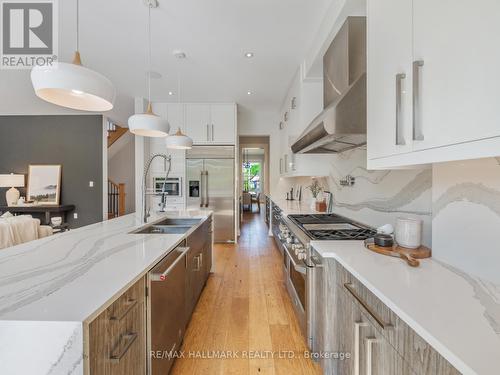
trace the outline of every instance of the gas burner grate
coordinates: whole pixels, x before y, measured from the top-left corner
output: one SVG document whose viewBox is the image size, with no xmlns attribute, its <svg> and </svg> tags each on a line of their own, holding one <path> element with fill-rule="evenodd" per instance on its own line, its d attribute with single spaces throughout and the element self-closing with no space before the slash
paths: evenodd
<svg viewBox="0 0 500 375">
<path fill-rule="evenodd" d="M 373 237 L 376 233 L 376 231 L 371 229 L 355 229 L 351 230 L 312 230 L 308 231 L 313 240 L 364 240 Z"/>
<path fill-rule="evenodd" d="M 315 215 L 288 215 L 292 220 L 299 224 L 312 224 L 333 223 L 344 223 L 350 221 L 343 217 L 339 216 L 335 214 L 317 214 Z"/>
</svg>

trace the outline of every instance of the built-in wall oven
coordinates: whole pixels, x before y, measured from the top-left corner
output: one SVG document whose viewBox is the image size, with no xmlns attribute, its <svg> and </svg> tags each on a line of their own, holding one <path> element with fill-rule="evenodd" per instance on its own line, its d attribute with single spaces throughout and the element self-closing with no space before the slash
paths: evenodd
<svg viewBox="0 0 500 375">
<path fill-rule="evenodd" d="M 163 194 L 163 188 L 166 195 L 173 197 L 182 197 L 182 177 L 170 177 L 165 181 L 165 176 L 157 176 L 153 178 L 153 188 L 155 194 Z"/>
</svg>

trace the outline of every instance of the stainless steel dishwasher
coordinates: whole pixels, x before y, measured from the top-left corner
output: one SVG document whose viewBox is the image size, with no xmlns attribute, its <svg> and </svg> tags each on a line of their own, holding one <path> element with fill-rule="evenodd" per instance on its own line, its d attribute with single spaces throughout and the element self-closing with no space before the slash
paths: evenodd
<svg viewBox="0 0 500 375">
<path fill-rule="evenodd" d="M 186 289 L 187 255 L 189 247 L 179 246 L 172 251 L 148 273 L 148 302 L 149 307 L 148 322 L 148 349 L 149 353 L 148 374 L 153 375 L 165 375 L 169 373 L 176 357 L 176 353 L 180 348 L 185 331 Z"/>
</svg>

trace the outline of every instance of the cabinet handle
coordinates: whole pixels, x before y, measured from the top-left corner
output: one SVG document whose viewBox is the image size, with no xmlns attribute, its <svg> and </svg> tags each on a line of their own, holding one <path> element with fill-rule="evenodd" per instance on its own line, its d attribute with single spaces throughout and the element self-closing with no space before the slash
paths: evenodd
<svg viewBox="0 0 500 375">
<path fill-rule="evenodd" d="M 112 316 L 108 319 L 111 321 L 121 321 L 137 304 L 138 303 L 137 300 L 133 299 L 129 299 L 126 304 L 127 307 L 124 309 L 122 313 L 117 316 Z"/>
<path fill-rule="evenodd" d="M 283 172 L 283 160 L 284 159 L 280 158 L 280 165 L 279 170 L 280 168 L 280 174 L 284 173 Z"/>
<path fill-rule="evenodd" d="M 214 124 L 212 124 L 212 130 L 211 128 L 212 132 L 212 141 L 214 141 Z"/>
<path fill-rule="evenodd" d="M 352 283 L 344 283 L 344 286 L 349 293 L 350 294 L 354 297 L 367 312 L 377 323 L 382 329 L 390 328 L 393 326 L 390 324 L 386 323 L 379 317 L 377 313 L 372 310 L 365 301 L 363 301 L 361 297 L 357 294 Z"/>
<path fill-rule="evenodd" d="M 288 171 L 288 154 L 285 154 L 284 157 L 284 165 L 285 173 L 289 172 Z"/>
<path fill-rule="evenodd" d="M 366 375 L 372 375 L 372 359 L 373 345 L 377 342 L 376 338 L 371 337 L 365 339 L 366 347 Z"/>
<path fill-rule="evenodd" d="M 359 375 L 360 373 L 360 336 L 361 332 L 360 331 L 362 327 L 364 327 L 368 326 L 368 323 L 362 322 L 355 322 L 354 329 L 355 329 L 354 334 L 354 375 Z"/>
<path fill-rule="evenodd" d="M 168 275 L 182 259 L 185 254 L 191 249 L 188 247 L 178 247 L 175 251 L 179 253 L 174 261 L 170 264 L 166 270 L 160 273 L 151 273 L 150 277 L 151 281 L 165 281 Z"/>
<path fill-rule="evenodd" d="M 206 124 L 206 140 L 208 143 L 209 139 L 209 124 Z"/>
<path fill-rule="evenodd" d="M 194 257 L 195 263 L 195 267 L 194 271 L 199 271 L 200 269 L 201 268 L 199 255 L 198 255 Z"/>
<path fill-rule="evenodd" d="M 128 333 L 123 335 L 120 340 L 126 340 L 126 344 L 124 345 L 122 350 L 117 354 L 111 354 L 110 357 L 110 361 L 113 363 L 119 363 L 120 361 L 130 348 L 138 336 L 138 334 L 134 332 L 135 333 Z M 120 343 L 116 346 L 120 348 Z"/>
<path fill-rule="evenodd" d="M 405 73 L 401 73 L 396 75 L 396 141 L 395 145 L 404 145 L 406 144 L 403 133 L 401 129 L 402 121 L 401 122 L 402 102 L 402 80 L 407 78 Z"/>
<path fill-rule="evenodd" d="M 420 73 L 421 69 L 424 65 L 424 60 L 418 60 L 413 62 L 413 111 L 413 140 L 421 141 L 425 139 L 424 138 L 421 121 L 421 101 L 420 78 Z"/>
<path fill-rule="evenodd" d="M 203 254 L 201 254 L 203 253 L 199 254 L 200 262 L 200 267 L 203 266 Z"/>
</svg>

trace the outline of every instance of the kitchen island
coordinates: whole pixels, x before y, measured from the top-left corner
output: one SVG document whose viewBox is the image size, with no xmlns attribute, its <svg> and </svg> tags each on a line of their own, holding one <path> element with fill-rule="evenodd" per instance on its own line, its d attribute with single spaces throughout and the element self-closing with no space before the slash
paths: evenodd
<svg viewBox="0 0 500 375">
<path fill-rule="evenodd" d="M 50 237 L 6 249 L 0 252 L 0 371 L 1 375 L 28 374 L 83 374 L 88 372 L 85 355 L 85 327 L 167 255 L 196 229 L 211 217 L 211 211 L 179 211 L 151 217 L 148 223 L 153 224 L 167 217 L 200 218 L 200 222 L 184 234 L 130 234 L 142 226 L 140 215 L 133 214 L 91 225 Z"/>
</svg>

